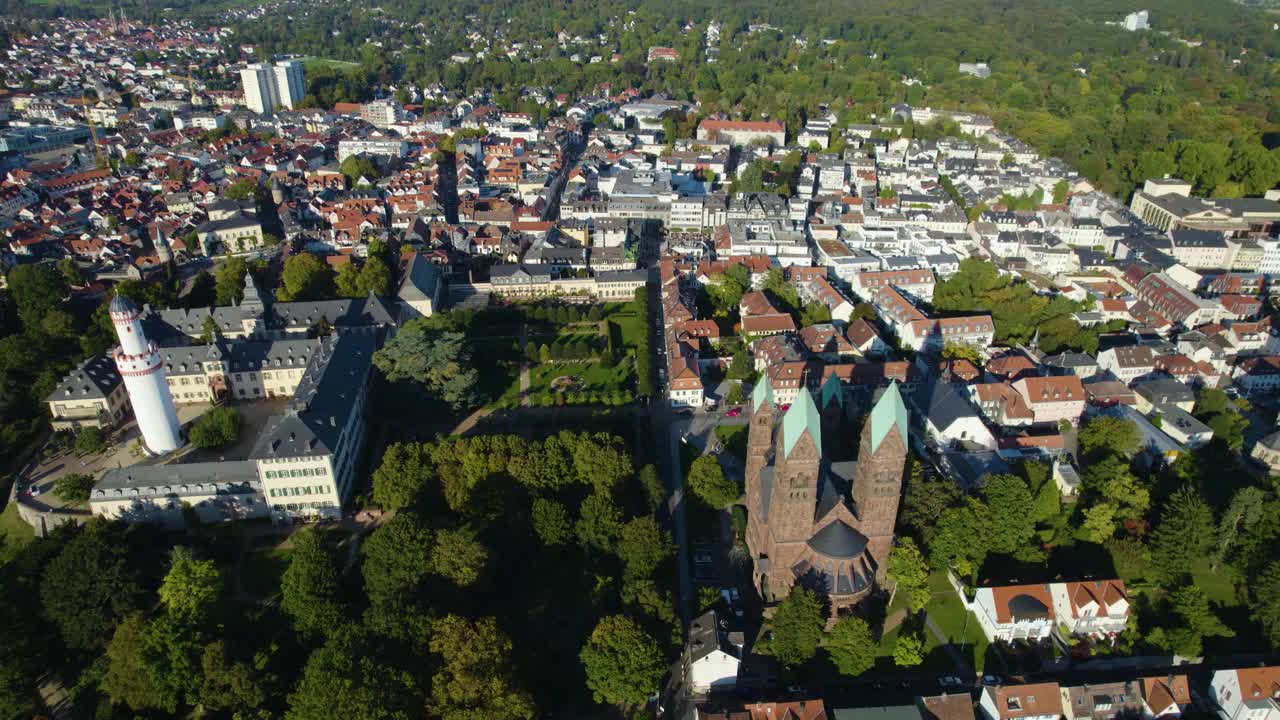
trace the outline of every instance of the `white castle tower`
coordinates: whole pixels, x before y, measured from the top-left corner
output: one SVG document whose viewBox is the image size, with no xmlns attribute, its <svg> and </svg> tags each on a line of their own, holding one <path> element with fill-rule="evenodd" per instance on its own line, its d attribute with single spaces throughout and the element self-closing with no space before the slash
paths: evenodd
<svg viewBox="0 0 1280 720">
<path fill-rule="evenodd" d="M 114 359 L 125 384 L 145 446 L 152 454 L 163 454 L 179 448 L 182 444 L 179 434 L 180 427 L 160 354 L 155 344 L 147 340 L 144 334 L 139 311 L 131 301 L 120 295 L 116 295 L 109 307 L 109 313 L 120 341 L 120 347 L 115 350 Z"/>
</svg>

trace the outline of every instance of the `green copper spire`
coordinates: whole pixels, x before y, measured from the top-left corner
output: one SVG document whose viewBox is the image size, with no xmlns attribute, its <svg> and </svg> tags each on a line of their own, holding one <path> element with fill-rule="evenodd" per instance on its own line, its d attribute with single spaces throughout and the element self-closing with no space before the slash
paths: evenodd
<svg viewBox="0 0 1280 720">
<path fill-rule="evenodd" d="M 892 381 L 872 410 L 870 418 L 871 425 L 872 453 L 877 450 L 882 440 L 894 429 L 898 431 L 905 447 L 908 442 L 908 419 L 906 409 L 896 381 Z"/>
<path fill-rule="evenodd" d="M 821 395 L 820 406 L 825 410 L 833 401 L 839 404 L 840 408 L 844 406 L 844 396 L 842 384 L 833 371 L 823 384 L 821 390 Z"/>
<path fill-rule="evenodd" d="M 810 434 L 813 440 L 818 453 L 822 454 L 821 435 L 821 424 L 817 408 L 810 392 L 803 389 L 797 394 L 796 399 L 786 413 L 783 420 L 784 453 L 789 456 L 797 441 L 806 433 Z"/>
<path fill-rule="evenodd" d="M 762 373 L 761 377 L 753 389 L 752 396 L 752 406 L 753 412 L 758 411 L 763 403 L 768 402 L 772 407 L 774 400 L 770 382 L 767 373 Z"/>
</svg>

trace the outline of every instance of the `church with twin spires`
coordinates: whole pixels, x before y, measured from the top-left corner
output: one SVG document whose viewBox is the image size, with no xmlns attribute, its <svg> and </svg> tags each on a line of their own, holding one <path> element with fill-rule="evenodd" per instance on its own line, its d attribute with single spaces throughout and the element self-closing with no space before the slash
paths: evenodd
<svg viewBox="0 0 1280 720">
<path fill-rule="evenodd" d="M 831 459 L 850 444 L 844 393 L 834 374 L 822 385 L 817 402 L 809 391 L 800 392 L 779 421 L 768 376 L 763 377 L 752 392 L 746 472 L 746 494 L 748 513 L 747 542 L 753 559 L 753 581 L 765 602 L 782 600 L 796 584 L 819 591 L 830 600 L 832 615 L 858 604 L 883 580 L 894 535 L 908 445 L 908 416 L 898 385 L 892 382 L 875 403 L 862 428 L 856 461 Z"/>
</svg>

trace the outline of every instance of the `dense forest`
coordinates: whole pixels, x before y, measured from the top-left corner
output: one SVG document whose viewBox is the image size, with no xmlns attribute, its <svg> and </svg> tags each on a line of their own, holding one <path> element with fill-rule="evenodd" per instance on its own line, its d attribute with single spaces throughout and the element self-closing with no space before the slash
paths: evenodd
<svg viewBox="0 0 1280 720">
<path fill-rule="evenodd" d="M 167 536 L 149 528 L 95 520 L 83 527 L 68 526 L 17 550 L 0 569 L 0 617 L 8 628 L 0 660 L 0 717 L 32 716 L 36 679 L 48 674 L 65 687 L 86 716 L 100 718 L 206 717 L 374 720 L 421 717 L 518 719 L 590 712 L 598 704 L 626 710 L 643 706 L 679 645 L 679 628 L 667 583 L 674 546 L 653 517 L 664 491 L 652 466 L 635 470 L 630 451 L 617 435 L 562 432 L 533 442 L 513 435 L 392 444 L 372 475 L 372 499 L 394 514 L 357 536 L 349 525 L 306 529 L 286 537 L 263 529 L 245 536 L 207 527 Z"/>
</svg>

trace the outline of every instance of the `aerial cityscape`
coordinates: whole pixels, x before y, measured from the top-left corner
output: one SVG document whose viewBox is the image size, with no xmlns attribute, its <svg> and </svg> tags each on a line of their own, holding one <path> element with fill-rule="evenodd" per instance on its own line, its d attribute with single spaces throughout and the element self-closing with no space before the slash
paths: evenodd
<svg viewBox="0 0 1280 720">
<path fill-rule="evenodd" d="M 1280 720 L 1280 6 L 1272 0 L 968 0 L 465 2 L 318 0 L 0 0 L 0 720 L 413 720 L 1116 720 Z"/>
</svg>

